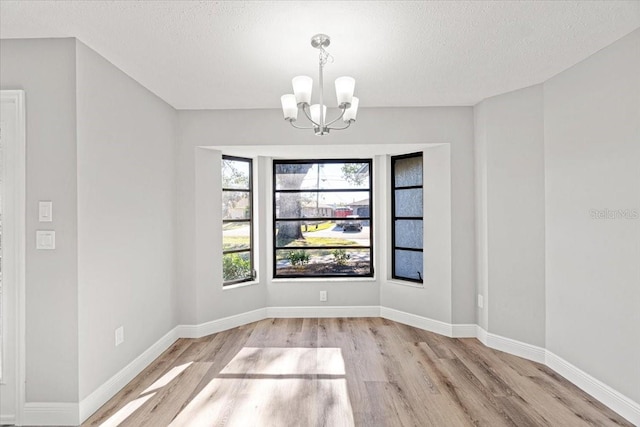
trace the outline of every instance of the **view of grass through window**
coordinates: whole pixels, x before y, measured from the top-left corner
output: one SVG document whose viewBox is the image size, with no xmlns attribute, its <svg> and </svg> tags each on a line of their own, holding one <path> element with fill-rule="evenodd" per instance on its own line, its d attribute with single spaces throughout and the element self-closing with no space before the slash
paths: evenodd
<svg viewBox="0 0 640 427">
<path fill-rule="evenodd" d="M 252 172 L 252 159 L 222 156 L 222 186 L 223 250 L 223 281 L 224 285 L 234 284 L 254 279 L 253 256 L 253 247 Z"/>
<path fill-rule="evenodd" d="M 345 277 L 373 275 L 372 256 L 372 192 L 371 159 L 366 159 L 330 160 L 274 160 L 274 198 L 273 202 L 274 222 L 274 277 Z"/>
</svg>

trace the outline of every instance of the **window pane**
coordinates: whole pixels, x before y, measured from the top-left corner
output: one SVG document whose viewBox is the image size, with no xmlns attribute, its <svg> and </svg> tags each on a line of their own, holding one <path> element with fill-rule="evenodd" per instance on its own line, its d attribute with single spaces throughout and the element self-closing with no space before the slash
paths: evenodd
<svg viewBox="0 0 640 427">
<path fill-rule="evenodd" d="M 416 189 L 409 189 L 395 190 L 395 216 L 423 217 L 423 191 L 421 187 Z"/>
<path fill-rule="evenodd" d="M 405 158 L 395 160 L 395 186 L 400 187 L 422 185 L 423 179 L 422 156 Z"/>
<path fill-rule="evenodd" d="M 252 159 L 236 158 L 223 155 L 221 164 L 222 184 L 222 216 L 223 240 L 222 244 L 223 256 L 223 286 L 254 279 L 254 274 L 252 239 L 253 234 L 252 209 Z"/>
<path fill-rule="evenodd" d="M 251 233 L 250 222 L 233 222 L 223 224 L 223 251 L 237 250 L 242 249 L 250 249 Z"/>
<path fill-rule="evenodd" d="M 222 208 L 222 213 L 223 219 L 250 219 L 250 192 L 232 191 L 223 191 Z"/>
<path fill-rule="evenodd" d="M 240 161 L 223 158 L 222 163 L 222 188 L 239 189 L 249 189 L 250 181 L 250 163 L 247 161 Z"/>
<path fill-rule="evenodd" d="M 276 247 L 280 248 L 285 247 L 328 246 L 370 246 L 370 239 L 369 226 L 354 218 L 349 220 L 350 227 L 346 227 L 345 221 L 341 222 L 335 221 L 276 221 Z M 358 227 L 357 222 L 361 222 Z"/>
<path fill-rule="evenodd" d="M 291 218 L 336 217 L 341 218 L 353 215 L 364 217 L 370 217 L 369 191 L 357 191 L 353 192 L 312 192 L 290 193 L 275 193 L 276 205 L 276 218 L 280 219 Z"/>
<path fill-rule="evenodd" d="M 349 162 L 329 162 L 325 163 L 275 163 L 276 185 L 276 190 L 321 189 L 368 189 L 369 185 L 369 164 L 365 162 L 357 162 L 353 163 Z"/>
<path fill-rule="evenodd" d="M 320 165 L 319 180 L 319 189 L 368 189 L 369 185 L 369 163 L 328 163 Z"/>
<path fill-rule="evenodd" d="M 422 280 L 423 274 L 423 253 L 421 252 L 399 250 L 395 250 L 395 277 L 406 278 L 416 280 Z"/>
<path fill-rule="evenodd" d="M 337 249 L 313 250 L 295 249 L 290 249 L 276 250 L 276 276 L 348 276 L 371 275 L 370 249 Z"/>
<path fill-rule="evenodd" d="M 393 171 L 392 182 L 394 208 L 392 214 L 392 224 L 394 240 L 391 245 L 394 253 L 392 274 L 394 278 L 404 279 L 422 282 L 423 266 L 423 251 L 416 251 L 396 249 L 398 247 L 417 249 L 423 249 L 423 235 L 424 231 L 422 218 L 423 214 L 423 175 L 422 153 L 415 153 L 406 157 L 402 156 L 392 157 L 392 167 Z M 402 217 L 415 219 L 397 219 Z"/>
<path fill-rule="evenodd" d="M 276 222 L 274 233 L 274 248 L 277 264 L 274 273 L 275 277 L 289 276 L 310 277 L 337 276 L 372 276 L 372 269 L 370 260 L 371 244 L 371 217 L 370 160 L 332 160 L 274 162 L 274 206 Z M 298 254 L 303 258 L 299 261 L 289 260 L 289 254 Z M 362 264 L 363 253 L 367 256 L 366 263 Z M 311 261 L 305 259 L 309 254 Z"/>
<path fill-rule="evenodd" d="M 243 252 L 241 253 L 223 254 L 223 281 L 232 281 L 236 280 L 249 279 L 252 277 L 250 256 L 250 252 Z"/>
<path fill-rule="evenodd" d="M 410 248 L 422 249 L 423 241 L 423 220 L 395 220 L 395 246 Z"/>
</svg>

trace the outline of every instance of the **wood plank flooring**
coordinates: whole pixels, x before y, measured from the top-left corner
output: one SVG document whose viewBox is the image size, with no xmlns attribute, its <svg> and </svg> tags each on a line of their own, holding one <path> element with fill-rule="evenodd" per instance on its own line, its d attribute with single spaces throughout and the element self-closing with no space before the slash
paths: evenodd
<svg viewBox="0 0 640 427">
<path fill-rule="evenodd" d="M 380 318 L 332 319 L 268 319 L 199 339 L 180 339 L 85 422 L 83 426 L 272 426 L 276 427 L 293 426 L 439 426 L 633 426 L 625 420 L 545 366 L 487 348 L 475 339 L 451 339 Z"/>
</svg>

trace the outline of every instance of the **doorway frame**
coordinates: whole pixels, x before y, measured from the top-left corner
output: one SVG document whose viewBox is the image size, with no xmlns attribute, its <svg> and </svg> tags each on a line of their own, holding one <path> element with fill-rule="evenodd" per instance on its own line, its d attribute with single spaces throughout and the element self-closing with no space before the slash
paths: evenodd
<svg viewBox="0 0 640 427">
<path fill-rule="evenodd" d="M 15 395 L 16 406 L 14 424 L 20 426 L 24 417 L 25 395 L 25 331 L 26 295 L 25 288 L 26 266 L 26 123 L 25 92 L 21 90 L 0 90 L 0 101 L 3 105 L 8 104 L 13 106 L 15 112 L 14 119 L 15 138 L 12 142 L 13 146 L 4 152 L 7 168 L 7 176 L 11 176 L 12 184 L 11 189 L 7 185 L 5 198 L 12 213 L 9 222 L 5 222 L 4 233 L 12 236 L 8 240 L 10 247 L 9 253 L 15 254 L 14 258 L 9 260 L 3 266 L 15 279 L 15 326 L 15 370 L 16 374 Z"/>
</svg>

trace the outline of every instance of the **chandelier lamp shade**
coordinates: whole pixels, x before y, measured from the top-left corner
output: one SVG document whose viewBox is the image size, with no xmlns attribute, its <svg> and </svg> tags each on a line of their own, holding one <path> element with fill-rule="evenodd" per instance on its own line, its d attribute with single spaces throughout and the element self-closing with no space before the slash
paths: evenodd
<svg viewBox="0 0 640 427">
<path fill-rule="evenodd" d="M 355 87 L 355 79 L 347 76 L 340 77 L 335 80 L 335 88 L 338 107 L 341 111 L 338 117 L 328 122 L 327 117 L 327 107 L 323 100 L 323 92 L 324 86 L 323 75 L 324 67 L 328 61 L 333 62 L 333 58 L 325 49 L 330 43 L 330 37 L 323 34 L 317 34 L 311 38 L 311 46 L 319 50 L 319 102 L 311 105 L 313 78 L 306 76 L 297 76 L 292 79 L 293 93 L 281 96 L 281 101 L 284 118 L 294 127 L 300 129 L 312 129 L 316 135 L 326 135 L 331 130 L 342 130 L 348 128 L 356 119 L 359 101 L 357 97 L 353 96 Z M 298 126 L 296 123 L 300 109 L 312 126 Z M 342 119 L 343 123 L 339 126 L 331 126 Z"/>
</svg>

